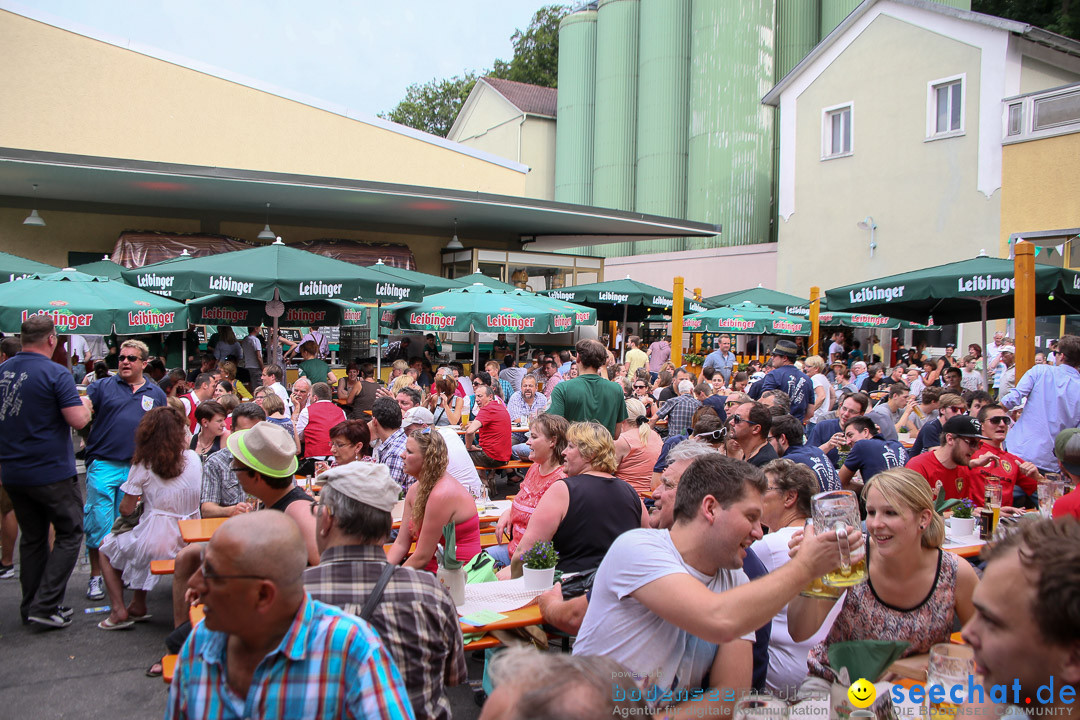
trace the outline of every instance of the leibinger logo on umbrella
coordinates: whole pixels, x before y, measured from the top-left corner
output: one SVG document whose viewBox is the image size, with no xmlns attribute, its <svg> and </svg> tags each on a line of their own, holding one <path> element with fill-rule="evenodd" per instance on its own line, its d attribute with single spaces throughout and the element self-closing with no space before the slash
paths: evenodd
<svg viewBox="0 0 1080 720">
<path fill-rule="evenodd" d="M 521 330 L 535 327 L 535 318 L 527 318 L 515 315 L 509 314 L 510 308 L 501 308 L 502 314 L 493 316 L 488 314 L 486 317 L 486 323 L 489 328 L 506 328 L 514 330 Z"/>
<path fill-rule="evenodd" d="M 653 295 L 652 302 L 653 306 L 660 306 L 669 308 L 673 307 L 673 300 L 661 296 L 657 296 Z"/>
<path fill-rule="evenodd" d="M 173 323 L 175 319 L 175 312 L 162 312 L 152 309 L 150 310 L 141 310 L 134 312 L 129 312 L 128 317 L 128 324 L 133 327 L 159 327 L 168 325 Z"/>
<path fill-rule="evenodd" d="M 575 316 L 578 323 L 583 323 L 588 322 L 591 316 L 591 313 L 587 311 L 578 311 Z"/>
<path fill-rule="evenodd" d="M 329 296 L 335 296 L 341 293 L 343 284 L 330 284 L 319 281 L 310 281 L 308 282 L 303 282 L 299 284 L 299 295 L 304 296 L 324 295 Z"/>
<path fill-rule="evenodd" d="M 21 314 L 21 321 L 24 322 L 32 316 L 42 315 L 50 318 L 54 323 L 56 327 L 62 330 L 73 330 L 88 327 L 94 319 L 94 313 L 78 314 L 65 310 L 49 311 L 43 309 L 35 312 L 31 312 L 24 310 Z M 58 305 L 66 305 L 67 303 L 60 301 L 55 301 L 49 304 Z"/>
<path fill-rule="evenodd" d="M 993 291 L 1005 295 L 1011 292 L 1015 289 L 1015 279 L 1011 277 L 997 278 L 990 275 L 983 276 L 972 276 L 968 278 L 958 278 L 958 292 L 974 292 Z"/>
<path fill-rule="evenodd" d="M 557 315 L 552 318 L 553 327 L 557 329 L 563 329 L 567 330 L 572 328 L 573 324 L 572 318 L 568 316 Z"/>
<path fill-rule="evenodd" d="M 13 273 L 9 275 L 9 281 L 13 281 L 26 278 L 30 276 L 30 274 L 19 274 L 17 275 Z"/>
<path fill-rule="evenodd" d="M 857 291 L 849 291 L 850 302 L 855 303 L 867 302 L 881 300 L 889 302 L 893 299 L 897 299 L 902 297 L 906 286 L 900 286 L 883 288 L 879 288 L 876 286 L 865 287 Z"/>
<path fill-rule="evenodd" d="M 803 316 L 809 316 L 809 308 L 800 306 L 789 306 L 785 308 L 785 312 L 788 314 Z M 822 317 L 827 317 L 831 320 L 832 314 L 819 316 Z"/>
<path fill-rule="evenodd" d="M 553 298 L 562 300 L 573 301 L 576 297 L 576 293 L 572 292 L 555 291 L 551 291 L 548 295 Z"/>
<path fill-rule="evenodd" d="M 854 315 L 851 321 L 865 324 L 876 325 L 883 325 L 887 323 L 888 319 L 887 317 L 876 315 Z"/>
<path fill-rule="evenodd" d="M 283 320 L 291 322 L 300 322 L 306 324 L 325 321 L 326 315 L 326 311 L 313 311 L 300 308 L 291 308 L 286 310 Z"/>
<path fill-rule="evenodd" d="M 223 290 L 240 296 L 248 294 L 252 291 L 254 284 L 235 280 L 230 276 L 212 276 L 209 280 L 209 290 Z"/>
<path fill-rule="evenodd" d="M 377 283 L 375 293 L 377 297 L 393 297 L 400 300 L 410 295 L 410 289 L 397 286 L 391 283 Z"/>
<path fill-rule="evenodd" d="M 350 322 L 362 322 L 365 316 L 363 310 L 345 309 L 343 316 L 343 320 Z M 383 313 L 384 319 L 388 314 L 391 321 L 393 318 L 393 312 Z"/>
<path fill-rule="evenodd" d="M 730 318 L 728 319 L 719 319 L 717 322 L 719 329 L 740 330 L 751 330 L 756 326 L 756 322 L 752 320 Z M 700 321 L 696 321 L 700 326 Z"/>
<path fill-rule="evenodd" d="M 394 319 L 395 312 L 390 310 L 384 310 L 381 314 L 381 322 L 387 324 L 392 323 Z M 355 311 L 347 311 L 347 313 L 352 312 L 357 312 Z"/>
<path fill-rule="evenodd" d="M 439 313 L 429 312 L 414 313 L 410 314 L 409 323 L 417 325 L 423 325 L 432 326 L 441 329 L 452 326 L 456 323 L 456 315 L 452 315 L 446 316 Z"/>
<path fill-rule="evenodd" d="M 598 299 L 616 302 L 628 302 L 629 298 L 628 294 L 623 294 L 607 291 L 603 291 L 598 294 Z M 562 298 L 565 299 L 572 299 L 570 298 Z"/>
<path fill-rule="evenodd" d="M 703 322 L 699 319 L 688 319 L 684 321 L 684 327 L 689 328 L 700 328 Z"/>
<path fill-rule="evenodd" d="M 784 320 L 777 320 L 773 322 L 773 329 L 791 332 L 798 332 L 802 330 L 802 323 L 795 323 Z"/>
<path fill-rule="evenodd" d="M 171 289 L 175 281 L 175 277 L 171 276 L 163 276 L 152 273 L 148 273 L 137 277 L 137 287 L 150 289 L 163 294 L 171 294 Z"/>
<path fill-rule="evenodd" d="M 238 310 L 227 307 L 203 307 L 200 319 L 207 321 L 220 321 L 226 324 L 243 324 L 247 319 L 249 314 L 247 310 Z"/>
</svg>

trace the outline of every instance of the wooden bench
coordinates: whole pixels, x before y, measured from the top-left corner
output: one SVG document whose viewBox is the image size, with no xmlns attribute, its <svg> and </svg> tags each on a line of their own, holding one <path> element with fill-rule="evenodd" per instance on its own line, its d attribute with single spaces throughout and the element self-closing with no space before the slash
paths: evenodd
<svg viewBox="0 0 1080 720">
<path fill-rule="evenodd" d="M 174 573 L 175 559 L 170 559 L 168 560 L 157 560 L 151 561 L 150 570 L 152 575 L 170 575 Z"/>
<path fill-rule="evenodd" d="M 478 650 L 483 650 L 499 646 L 503 643 L 494 636 L 490 634 L 486 634 L 481 637 L 469 643 L 465 644 L 464 649 L 466 652 Z"/>
<path fill-rule="evenodd" d="M 481 534 L 480 539 L 481 548 L 488 548 L 500 544 L 497 537 L 494 533 L 488 533 L 484 534 Z M 414 542 L 411 546 L 409 551 L 410 555 L 416 550 L 416 545 Z M 393 544 L 384 544 L 384 551 L 389 551 Z"/>
<path fill-rule="evenodd" d="M 532 466 L 532 461 L 513 460 L 501 465 L 492 467 L 488 467 L 477 465 L 474 466 L 478 472 L 528 468 Z"/>
<path fill-rule="evenodd" d="M 173 654 L 163 656 L 161 660 L 162 666 L 162 676 L 163 680 L 166 684 L 170 684 L 174 676 L 177 659 L 178 655 Z M 195 626 L 204 619 L 203 605 L 192 605 L 189 610 L 189 619 L 192 625 Z"/>
</svg>

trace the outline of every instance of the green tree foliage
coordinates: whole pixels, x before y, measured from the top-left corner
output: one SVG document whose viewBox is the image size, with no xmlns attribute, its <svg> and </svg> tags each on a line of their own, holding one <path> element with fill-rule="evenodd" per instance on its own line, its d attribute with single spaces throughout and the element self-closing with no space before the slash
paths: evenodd
<svg viewBox="0 0 1080 720">
<path fill-rule="evenodd" d="M 514 48 L 514 56 L 509 62 L 496 59 L 492 70 L 484 75 L 550 87 L 557 87 L 558 33 L 559 22 L 569 11 L 568 7 L 560 5 L 549 5 L 538 9 L 526 30 L 517 29 L 511 38 Z M 387 113 L 380 113 L 379 117 L 443 137 L 447 135 L 457 115 L 479 77 L 475 72 L 468 71 L 462 75 L 447 79 L 433 79 L 425 83 L 409 85 L 405 98 Z"/>
<path fill-rule="evenodd" d="M 972 0 L 971 7 L 972 11 L 993 15 L 1027 23 L 1075 39 L 1080 39 L 1080 7 L 1072 0 Z"/>
</svg>

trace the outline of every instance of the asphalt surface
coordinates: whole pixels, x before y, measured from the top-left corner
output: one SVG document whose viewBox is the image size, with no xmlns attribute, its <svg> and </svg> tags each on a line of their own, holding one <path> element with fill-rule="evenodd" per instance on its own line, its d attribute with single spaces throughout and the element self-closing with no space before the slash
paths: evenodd
<svg viewBox="0 0 1080 720">
<path fill-rule="evenodd" d="M 90 720 L 120 720 L 163 717 L 169 687 L 159 678 L 146 678 L 145 670 L 165 653 L 164 640 L 171 630 L 171 576 L 163 576 L 157 587 L 148 594 L 148 609 L 153 616 L 148 622 L 137 624 L 131 629 L 105 632 L 95 626 L 107 613 L 86 614 L 88 608 L 107 606 L 108 600 L 93 602 L 85 598 L 90 564 L 82 557 L 69 582 L 65 603 L 75 610 L 72 625 L 62 629 L 42 629 L 36 626 L 22 626 L 18 610 L 22 591 L 17 578 L 0 580 L 0 719 L 47 720 L 71 718 Z M 455 719 L 478 718 L 480 710 L 468 685 L 448 689 Z M 483 671 L 482 661 L 469 657 L 469 679 L 478 683 Z"/>
</svg>

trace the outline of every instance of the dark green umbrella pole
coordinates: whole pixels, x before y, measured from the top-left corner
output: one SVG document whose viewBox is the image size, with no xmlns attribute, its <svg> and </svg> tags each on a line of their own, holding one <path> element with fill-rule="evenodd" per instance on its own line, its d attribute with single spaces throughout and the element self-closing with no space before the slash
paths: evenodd
<svg viewBox="0 0 1080 720">
<path fill-rule="evenodd" d="M 626 342 L 626 327 L 628 311 L 628 303 L 624 303 L 624 309 L 622 321 L 622 329 L 621 327 L 622 337 L 620 359 L 620 363 L 625 362 Z"/>
</svg>

